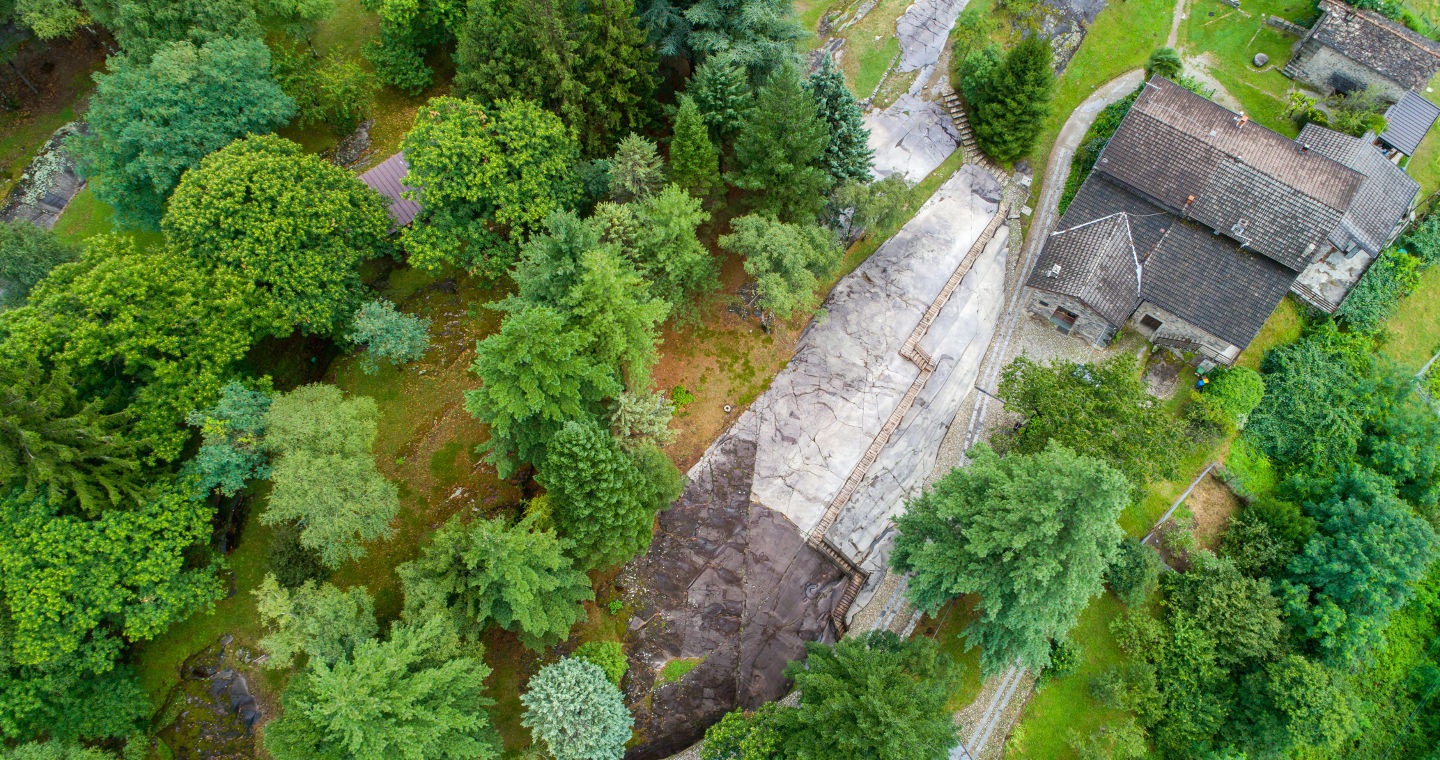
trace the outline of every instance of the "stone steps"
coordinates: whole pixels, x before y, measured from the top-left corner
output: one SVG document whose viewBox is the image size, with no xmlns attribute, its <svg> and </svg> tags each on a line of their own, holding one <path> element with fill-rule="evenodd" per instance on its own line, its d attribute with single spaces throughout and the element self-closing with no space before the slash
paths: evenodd
<svg viewBox="0 0 1440 760">
<path fill-rule="evenodd" d="M 1003 169 L 991 159 L 980 151 L 977 144 L 962 103 L 958 94 L 951 92 L 942 99 L 942 104 L 951 118 L 960 137 L 960 144 L 967 162 L 978 164 L 999 178 L 1004 179 Z"/>
<path fill-rule="evenodd" d="M 1297 78 L 1299 71 L 1292 61 L 1286 64 L 1281 71 L 1282 75 L 1293 80 Z"/>
</svg>

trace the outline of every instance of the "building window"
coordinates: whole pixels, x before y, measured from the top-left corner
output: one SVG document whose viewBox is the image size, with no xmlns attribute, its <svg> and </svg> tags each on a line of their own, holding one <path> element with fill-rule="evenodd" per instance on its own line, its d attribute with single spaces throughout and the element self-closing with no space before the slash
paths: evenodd
<svg viewBox="0 0 1440 760">
<path fill-rule="evenodd" d="M 1143 316 L 1140 322 L 1140 326 L 1145 329 L 1149 330 L 1153 332 L 1159 330 L 1163 323 L 1152 315 L 1147 314 Z"/>
<path fill-rule="evenodd" d="M 1050 321 L 1055 324 L 1060 332 L 1068 335 L 1074 326 L 1079 314 L 1068 311 L 1063 308 L 1057 308 L 1051 316 Z"/>
</svg>

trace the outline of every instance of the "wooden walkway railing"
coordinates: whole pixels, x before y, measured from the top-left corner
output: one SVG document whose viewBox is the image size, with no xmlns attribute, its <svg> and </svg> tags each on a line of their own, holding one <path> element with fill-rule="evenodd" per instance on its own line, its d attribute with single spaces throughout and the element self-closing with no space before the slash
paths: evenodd
<svg viewBox="0 0 1440 760">
<path fill-rule="evenodd" d="M 819 521 L 812 528 L 805 539 L 809 545 L 832 559 L 850 578 L 845 591 L 831 614 L 838 635 L 845 631 L 844 619 L 850 604 L 869 577 L 825 539 L 827 533 L 859 487 L 883 449 L 923 389 L 936 368 L 936 361 L 919 347 L 919 342 L 924 338 L 933 322 L 973 266 L 979 255 L 1006 218 L 1006 206 L 1002 203 L 987 226 L 956 267 L 948 281 L 930 305 L 899 351 L 900 355 L 917 366 L 921 370 L 855 466 Z"/>
</svg>

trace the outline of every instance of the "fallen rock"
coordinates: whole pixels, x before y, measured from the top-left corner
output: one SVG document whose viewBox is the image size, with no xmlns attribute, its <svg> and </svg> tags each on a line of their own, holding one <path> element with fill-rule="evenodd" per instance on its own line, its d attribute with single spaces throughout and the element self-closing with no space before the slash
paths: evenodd
<svg viewBox="0 0 1440 760">
<path fill-rule="evenodd" d="M 1258 68 L 1267 65 L 1270 59 L 1265 53 L 1256 53 L 1253 59 L 1254 66 Z"/>
</svg>

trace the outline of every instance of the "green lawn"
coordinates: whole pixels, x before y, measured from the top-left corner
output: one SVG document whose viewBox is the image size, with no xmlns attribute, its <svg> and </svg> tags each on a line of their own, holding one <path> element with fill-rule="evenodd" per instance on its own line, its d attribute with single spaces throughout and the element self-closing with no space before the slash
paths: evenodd
<svg viewBox="0 0 1440 760">
<path fill-rule="evenodd" d="M 840 67 L 857 98 L 867 98 L 879 83 L 889 66 L 890 62 L 899 51 L 899 43 L 895 33 L 895 23 L 910 4 L 912 0 L 881 0 L 878 4 L 867 13 L 863 19 L 843 30 L 839 35 L 847 40 L 840 62 Z"/>
<path fill-rule="evenodd" d="M 54 231 L 62 238 L 74 243 L 81 243 L 94 235 L 118 232 L 111 224 L 112 209 L 93 195 L 88 186 L 77 193 L 55 224 Z M 124 231 L 117 233 L 133 238 L 143 246 L 159 245 L 163 239 L 162 235 L 155 231 Z"/>
<path fill-rule="evenodd" d="M 934 640 L 941 651 L 946 653 L 959 668 L 959 676 L 955 688 L 946 704 L 947 711 L 958 711 L 975 700 L 981 689 L 984 681 L 979 662 L 980 648 L 969 644 L 960 634 L 977 618 L 976 606 L 979 601 L 978 595 L 971 594 L 950 601 L 933 616 L 926 616 L 916 628 L 915 635 L 924 635 Z"/>
<path fill-rule="evenodd" d="M 1403 366 L 1417 370 L 1440 349 L 1440 293 L 1440 265 L 1427 270 L 1422 274 L 1420 283 L 1412 294 L 1403 300 L 1392 316 L 1387 320 L 1381 352 L 1392 358 Z"/>
<path fill-rule="evenodd" d="M 1127 0 L 1107 5 L 1090 27 L 1085 39 L 1057 82 L 1050 114 L 1031 153 L 1035 180 L 1031 197 L 1039 197 L 1051 149 L 1061 128 L 1075 108 L 1099 86 L 1130 70 L 1143 67 L 1150 53 L 1165 42 L 1174 5 L 1173 0 Z"/>
<path fill-rule="evenodd" d="M 1204 56 L 1212 74 L 1240 103 L 1245 112 L 1259 123 L 1293 137 L 1298 134 L 1298 126 L 1282 115 L 1292 83 L 1279 72 L 1290 56 L 1290 46 L 1297 40 L 1265 24 L 1268 14 L 1299 21 L 1313 15 L 1315 6 L 1307 0 L 1248 0 L 1240 11 L 1216 0 L 1194 0 L 1189 18 L 1183 24 L 1182 47 L 1189 56 Z M 1258 72 L 1251 64 L 1256 53 L 1265 53 L 1270 59 L 1269 69 Z"/>
<path fill-rule="evenodd" d="M 1125 713 L 1099 704 L 1089 694 L 1089 680 L 1108 668 L 1119 664 L 1124 657 L 1109 628 L 1110 622 L 1124 611 L 1124 606 L 1108 592 L 1093 600 L 1082 614 L 1071 634 L 1082 650 L 1082 665 L 1073 673 L 1043 685 L 1025 706 L 1023 716 L 1006 746 L 1006 759 L 1031 758 L 1035 760 L 1067 760 L 1076 756 L 1068 745 L 1068 735 L 1072 730 L 1086 735 L 1103 725 L 1121 719 Z"/>
</svg>

